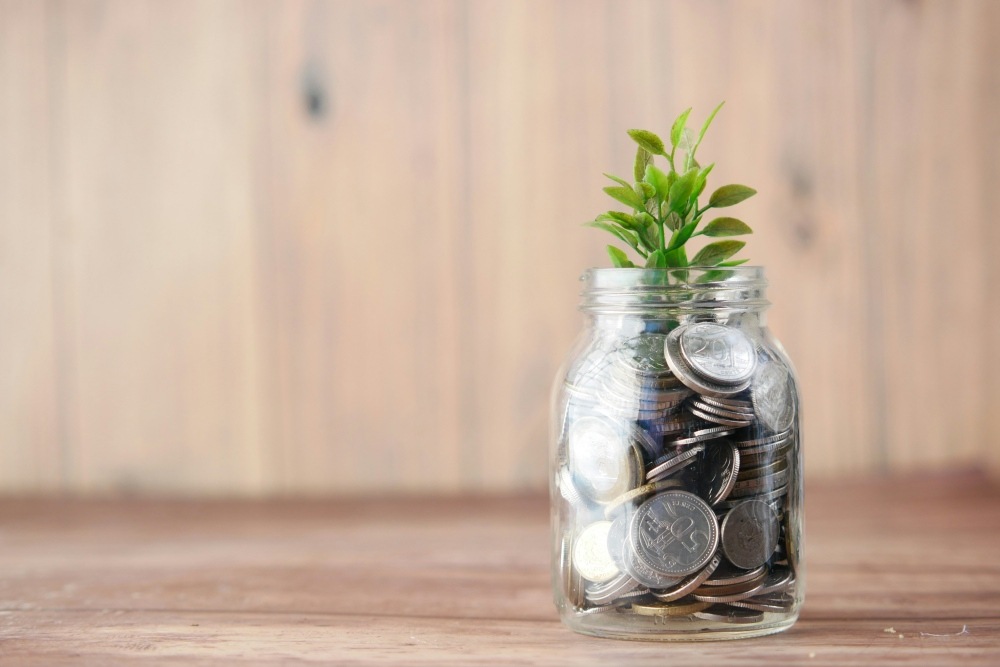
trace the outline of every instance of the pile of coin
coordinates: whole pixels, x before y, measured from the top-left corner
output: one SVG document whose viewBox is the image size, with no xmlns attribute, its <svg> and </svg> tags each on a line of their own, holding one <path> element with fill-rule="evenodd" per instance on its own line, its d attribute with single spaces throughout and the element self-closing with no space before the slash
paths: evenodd
<svg viewBox="0 0 1000 667">
<path fill-rule="evenodd" d="M 653 617 L 662 625 L 665 617 L 741 623 L 761 622 L 768 613 L 788 613 L 794 608 L 798 542 L 786 506 L 789 488 L 798 483 L 795 382 L 782 359 L 738 328 L 708 321 L 679 325 L 667 334 L 650 332 L 622 339 L 599 340 L 568 374 L 559 437 L 558 469 L 555 484 L 565 500 L 560 568 L 564 598 L 578 614 L 613 613 Z"/>
</svg>

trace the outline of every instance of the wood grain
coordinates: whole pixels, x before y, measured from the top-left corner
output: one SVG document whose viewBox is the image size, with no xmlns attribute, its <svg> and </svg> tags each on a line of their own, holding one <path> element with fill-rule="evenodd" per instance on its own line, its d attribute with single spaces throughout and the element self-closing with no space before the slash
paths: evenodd
<svg viewBox="0 0 1000 667">
<path fill-rule="evenodd" d="M 746 642 L 671 646 L 592 639 L 574 634 L 559 624 L 548 589 L 548 506 L 544 497 L 252 502 L 204 502 L 0 500 L 4 547 L 0 554 L 0 658 L 5 664 L 46 665 L 130 664 L 153 659 L 159 664 L 295 664 L 315 662 L 345 664 L 662 664 L 665 654 L 678 665 L 795 663 L 852 664 L 892 661 L 910 664 L 993 664 L 1000 649 L 1000 575 L 993 561 L 1000 546 L 1000 490 L 976 476 L 941 476 L 814 484 L 807 489 L 807 600 L 800 622 L 784 634 Z"/>
<path fill-rule="evenodd" d="M 768 268 L 772 327 L 797 364 L 805 403 L 806 472 L 812 477 L 979 466 L 1000 472 L 1000 438 L 992 427 L 992 408 L 1000 399 L 1000 355 L 990 354 L 1000 330 L 995 182 L 1000 171 L 997 68 L 1000 15 L 990 0 L 856 0 L 835 3 L 558 0 L 479 3 L 456 0 L 295 0 L 286 3 L 92 0 L 34 3 L 2 0 L 0 9 L 0 362 L 0 489 L 209 494 L 440 492 L 544 488 L 549 385 L 582 323 L 575 310 L 581 269 L 605 262 L 601 234 L 577 225 L 607 207 L 602 172 L 628 173 L 632 154 L 624 128 L 665 129 L 688 104 L 700 120 L 720 99 L 728 101 L 700 153 L 719 163 L 712 182 L 745 181 L 761 191 L 738 212 L 757 230 L 748 257 Z"/>
</svg>

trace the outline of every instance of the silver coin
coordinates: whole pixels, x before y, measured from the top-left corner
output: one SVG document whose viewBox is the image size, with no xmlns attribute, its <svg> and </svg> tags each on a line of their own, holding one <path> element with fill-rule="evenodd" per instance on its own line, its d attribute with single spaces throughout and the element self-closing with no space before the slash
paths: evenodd
<svg viewBox="0 0 1000 667">
<path fill-rule="evenodd" d="M 572 556 L 571 541 L 568 535 L 564 535 L 561 540 L 560 561 L 560 571 L 562 575 L 562 588 L 566 602 L 576 609 L 582 607 L 584 603 L 584 581 L 572 563 Z"/>
<path fill-rule="evenodd" d="M 702 412 L 705 412 L 732 420 L 745 422 L 748 424 L 753 421 L 754 417 L 752 412 L 737 411 L 724 408 L 709 404 L 701 400 L 695 399 L 689 403 L 690 407 L 695 408 Z"/>
<path fill-rule="evenodd" d="M 609 420 L 596 417 L 586 417 L 573 422 L 568 435 L 568 455 L 569 465 L 577 490 L 586 497 L 597 502 L 608 502 L 636 485 L 636 472 L 633 455 L 629 452 L 632 448 L 625 433 Z"/>
<path fill-rule="evenodd" d="M 733 487 L 740 471 L 740 454 L 738 449 L 728 441 L 716 441 L 708 447 L 704 458 L 703 473 L 699 480 L 699 493 L 710 505 L 714 505 L 726 499 Z"/>
<path fill-rule="evenodd" d="M 695 407 L 689 407 L 689 410 L 692 414 L 705 420 L 725 426 L 737 428 L 750 425 L 753 420 L 737 419 L 732 419 L 713 414 L 709 412 L 705 412 Z"/>
<path fill-rule="evenodd" d="M 674 455 L 670 455 L 654 462 L 648 470 L 646 475 L 648 481 L 653 481 L 654 478 L 660 478 L 697 456 L 705 449 L 705 445 L 697 445 L 680 454 Z"/>
<path fill-rule="evenodd" d="M 562 468 L 559 473 L 557 479 L 557 487 L 561 496 L 573 506 L 580 505 L 583 501 L 580 495 L 577 491 L 573 483 L 571 474 L 567 468 Z"/>
<path fill-rule="evenodd" d="M 694 613 L 694 616 L 701 619 L 715 621 L 738 624 L 750 624 L 759 622 L 763 620 L 764 614 L 758 611 L 730 606 L 731 605 L 716 604 L 702 611 Z"/>
<path fill-rule="evenodd" d="M 727 513 L 721 524 L 721 548 L 727 559 L 735 566 L 746 569 L 756 568 L 766 563 L 774 552 L 777 545 L 779 534 L 779 520 L 773 509 L 765 502 L 757 500 L 747 500 L 737 505 Z"/>
<path fill-rule="evenodd" d="M 706 565 L 714 554 L 719 542 L 719 531 L 716 516 L 710 507 L 696 495 L 683 491 L 666 491 L 647 500 L 639 507 L 632 519 L 629 534 L 630 543 L 637 560 L 655 571 L 668 576 L 684 576 L 697 571 Z M 650 586 L 658 589 L 664 586 Z"/>
<path fill-rule="evenodd" d="M 692 457 L 672 468 L 653 477 L 649 478 L 649 482 L 660 482 L 672 478 L 676 479 L 680 472 L 686 469 L 696 463 L 698 459 L 696 457 Z"/>
<path fill-rule="evenodd" d="M 724 384 L 741 384 L 752 378 L 757 364 L 756 346 L 744 332 L 736 328 L 710 323 L 697 323 L 683 327 L 680 337 L 680 350 L 689 366 L 702 377 L 712 382 Z"/>
<path fill-rule="evenodd" d="M 718 504 L 715 509 L 719 511 L 724 511 L 732 509 L 737 505 L 748 500 L 757 500 L 771 504 L 777 501 L 788 493 L 787 484 L 764 493 L 758 494 L 750 498 L 737 498 L 739 499 L 730 498 Z"/>
<path fill-rule="evenodd" d="M 794 605 L 795 599 L 786 593 L 769 593 L 771 594 L 759 595 L 739 601 L 729 603 L 731 606 L 749 609 L 762 612 L 776 612 L 780 613 L 790 611 Z"/>
<path fill-rule="evenodd" d="M 704 403 L 717 407 L 737 412 L 753 414 L 754 410 L 751 402 L 738 399 L 724 398 L 717 398 L 706 396 L 702 396 L 698 399 Z"/>
<path fill-rule="evenodd" d="M 630 538 L 625 553 L 625 571 L 629 576 L 648 588 L 661 589 L 668 588 L 675 585 L 681 581 L 684 577 L 667 575 L 654 569 L 640 559 L 635 552 L 634 546 Z"/>
<path fill-rule="evenodd" d="M 593 604 L 600 605 L 607 604 L 636 589 L 641 585 L 638 582 L 626 573 L 622 573 L 621 575 L 601 586 L 589 586 L 586 588 L 585 595 L 587 601 Z"/>
<path fill-rule="evenodd" d="M 774 568 L 768 575 L 761 589 L 756 595 L 759 596 L 783 592 L 794 586 L 795 582 L 794 573 L 790 568 Z"/>
<path fill-rule="evenodd" d="M 717 553 L 702 570 L 690 576 L 679 584 L 665 591 L 652 591 L 654 597 L 661 601 L 669 602 L 678 600 L 689 594 L 698 588 L 716 569 L 721 561 L 721 557 Z"/>
<path fill-rule="evenodd" d="M 738 587 L 742 590 L 732 591 L 722 591 L 722 586 L 717 586 L 713 588 L 708 588 L 700 589 L 692 594 L 693 599 L 703 602 L 716 603 L 728 603 L 743 600 L 761 593 L 764 586 L 764 581 L 751 582 L 744 586 Z"/>
<path fill-rule="evenodd" d="M 726 562 L 722 562 L 711 577 L 704 582 L 705 586 L 728 586 L 741 584 L 755 579 L 765 574 L 765 567 L 761 566 L 749 571 L 738 568 Z"/>
<path fill-rule="evenodd" d="M 735 484 L 730 494 L 731 499 L 744 498 L 763 493 L 773 489 L 785 486 L 787 482 L 788 469 L 762 477 L 739 480 Z"/>
<path fill-rule="evenodd" d="M 738 477 L 738 481 L 743 481 L 751 479 L 758 479 L 779 473 L 788 469 L 788 462 L 786 457 L 781 457 L 766 464 L 741 469 Z"/>
<path fill-rule="evenodd" d="M 646 333 L 629 339 L 623 342 L 618 350 L 617 361 L 635 373 L 645 375 L 661 375 L 670 372 L 665 360 L 663 351 L 666 335 L 657 333 Z"/>
<path fill-rule="evenodd" d="M 778 433 L 753 439 L 736 441 L 737 446 L 744 448 L 750 448 L 769 445 L 786 441 L 792 437 L 792 431 L 789 429 Z"/>
<path fill-rule="evenodd" d="M 597 521 L 584 528 L 576 538 L 573 548 L 573 561 L 578 571 L 586 580 L 597 583 L 603 583 L 613 579 L 621 573 L 608 550 L 608 534 L 612 524 L 608 521 Z"/>
<path fill-rule="evenodd" d="M 620 571 L 625 571 L 625 565 L 629 523 L 631 516 L 629 512 L 622 513 L 613 520 L 607 538 L 607 545 L 608 551 L 612 559 Z"/>
<path fill-rule="evenodd" d="M 768 363 L 758 370 L 751 384 L 751 395 L 756 415 L 771 432 L 782 432 L 790 428 L 793 422 L 795 413 L 794 392 L 791 375 L 784 366 L 777 363 Z"/>
<path fill-rule="evenodd" d="M 725 437 L 732 434 L 735 430 L 725 427 L 715 427 L 695 431 L 688 437 L 676 439 L 667 444 L 667 446 L 685 446 Z"/>
<path fill-rule="evenodd" d="M 728 397 L 739 393 L 749 386 L 750 380 L 737 384 L 729 384 L 714 382 L 701 376 L 688 364 L 680 349 L 680 338 L 686 326 L 682 325 L 667 335 L 665 346 L 665 357 L 672 371 L 683 384 L 699 394 L 715 397 Z"/>
</svg>

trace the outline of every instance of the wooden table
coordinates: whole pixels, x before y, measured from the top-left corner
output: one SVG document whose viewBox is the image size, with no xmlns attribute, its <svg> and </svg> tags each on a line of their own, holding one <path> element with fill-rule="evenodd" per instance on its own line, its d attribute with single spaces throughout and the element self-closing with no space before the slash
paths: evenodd
<svg viewBox="0 0 1000 667">
<path fill-rule="evenodd" d="M 9 499 L 0 501 L 0 665 L 229 664 L 598 664 L 713 665 L 906 663 L 1000 665 L 1000 489 L 972 475 L 811 485 L 807 490 L 807 603 L 800 622 L 785 634 L 738 642 L 663 644 L 600 640 L 573 634 L 558 623 L 549 593 L 547 500 L 542 498 L 292 501 L 269 502 Z"/>
</svg>

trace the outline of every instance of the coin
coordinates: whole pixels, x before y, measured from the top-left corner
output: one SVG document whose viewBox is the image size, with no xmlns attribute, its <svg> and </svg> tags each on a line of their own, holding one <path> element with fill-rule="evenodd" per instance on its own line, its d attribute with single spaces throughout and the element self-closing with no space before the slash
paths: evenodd
<svg viewBox="0 0 1000 667">
<path fill-rule="evenodd" d="M 689 594 L 698 588 L 715 570 L 721 561 L 721 558 L 717 553 L 702 570 L 690 576 L 679 584 L 669 589 L 662 591 L 652 591 L 654 597 L 661 601 L 675 601 Z"/>
<path fill-rule="evenodd" d="M 748 479 L 737 481 L 732 490 L 730 495 L 732 499 L 749 497 L 770 490 L 771 488 L 784 486 L 787 482 L 788 473 L 787 469 L 768 476 Z"/>
<path fill-rule="evenodd" d="M 699 401 L 705 404 L 710 405 L 732 411 L 750 414 L 754 414 L 754 409 L 751 402 L 738 399 L 726 398 L 718 398 L 706 396 L 700 396 Z"/>
<path fill-rule="evenodd" d="M 731 410 L 706 403 L 698 399 L 690 400 L 687 404 L 690 409 L 695 409 L 704 414 L 733 421 L 744 422 L 744 425 L 749 425 L 753 422 L 754 416 L 752 412 L 744 412 Z"/>
<path fill-rule="evenodd" d="M 726 426 L 737 427 L 747 426 L 751 424 L 753 420 L 736 419 L 732 419 L 707 412 L 693 407 L 689 407 L 689 412 L 694 415 L 703 419 Z"/>
<path fill-rule="evenodd" d="M 793 423 L 795 410 L 794 397 L 794 390 L 790 373 L 780 364 L 771 362 L 758 369 L 751 386 L 751 395 L 755 412 L 765 426 L 773 432 L 780 432 L 789 429 Z"/>
<path fill-rule="evenodd" d="M 686 616 L 697 613 L 710 607 L 710 604 L 691 600 L 679 600 L 675 602 L 666 603 L 662 602 L 638 603 L 633 603 L 631 607 L 637 614 L 648 616 Z"/>
<path fill-rule="evenodd" d="M 739 479 L 741 481 L 749 479 L 766 477 L 787 470 L 788 464 L 786 457 L 781 457 L 766 464 L 753 467 L 748 467 L 740 470 Z"/>
<path fill-rule="evenodd" d="M 774 568 L 768 575 L 761 590 L 756 595 L 763 595 L 785 591 L 794 584 L 794 574 L 792 570 L 788 568 Z"/>
<path fill-rule="evenodd" d="M 727 559 L 736 566 L 747 569 L 757 568 L 767 562 L 777 546 L 779 527 L 778 518 L 773 509 L 765 502 L 758 500 L 747 500 L 733 507 L 724 518 L 721 525 L 721 548 Z"/>
<path fill-rule="evenodd" d="M 683 488 L 683 483 L 679 480 L 666 479 L 648 483 L 626 492 L 609 503 L 605 507 L 605 516 L 610 519 L 620 508 L 637 499 L 666 490 Z"/>
<path fill-rule="evenodd" d="M 625 570 L 629 576 L 641 584 L 653 589 L 662 589 L 671 587 L 678 584 L 683 578 L 682 576 L 671 576 L 655 570 L 637 557 L 633 543 L 630 539 L 625 550 Z"/>
<path fill-rule="evenodd" d="M 600 583 L 609 581 L 621 573 L 608 550 L 608 534 L 612 524 L 608 521 L 597 521 L 584 528 L 576 538 L 573 549 L 573 561 L 577 569 L 584 578 L 591 582 Z"/>
<path fill-rule="evenodd" d="M 724 586 L 744 583 L 765 575 L 767 569 L 763 566 L 748 571 L 736 568 L 730 563 L 723 561 L 710 578 L 703 583 L 707 586 Z"/>
<path fill-rule="evenodd" d="M 584 603 L 584 585 L 581 577 L 572 563 L 570 536 L 564 535 L 561 540 L 560 559 L 560 567 L 563 578 L 562 587 L 566 601 L 574 608 L 581 608 Z"/>
<path fill-rule="evenodd" d="M 659 478 L 673 470 L 677 469 L 683 464 L 691 460 L 705 450 L 705 445 L 697 445 L 680 454 L 667 456 L 654 462 L 647 472 L 646 476 L 648 480 Z"/>
<path fill-rule="evenodd" d="M 610 581 L 601 585 L 587 586 L 585 593 L 586 599 L 590 603 L 599 605 L 609 603 L 630 592 L 639 588 L 640 584 L 627 574 L 623 573 Z"/>
<path fill-rule="evenodd" d="M 705 620 L 718 621 L 737 624 L 750 624 L 759 622 L 763 620 L 764 616 L 762 612 L 720 604 L 716 604 L 694 614 L 698 618 Z"/>
<path fill-rule="evenodd" d="M 631 446 L 626 435 L 610 420 L 597 417 L 585 417 L 574 422 L 569 431 L 568 444 L 568 456 L 570 468 L 578 491 L 595 502 L 608 502 L 636 485 L 638 472 L 635 468 L 635 460 L 630 452 Z"/>
<path fill-rule="evenodd" d="M 747 335 L 739 329 L 711 323 L 696 323 L 681 328 L 680 349 L 684 359 L 695 372 L 708 381 L 725 384 L 739 384 L 751 379 L 757 364 L 756 347 Z"/>
<path fill-rule="evenodd" d="M 699 493 L 710 505 L 714 505 L 726 499 L 733 487 L 740 471 L 740 454 L 738 449 L 728 441 L 722 440 L 713 443 L 707 448 L 703 466 L 703 473 L 699 480 Z"/>
<path fill-rule="evenodd" d="M 719 532 L 717 520 L 714 513 L 708 505 L 694 494 L 683 491 L 666 491 L 646 500 L 638 509 L 632 519 L 629 533 L 630 543 L 636 555 L 636 560 L 646 565 L 652 570 L 668 576 L 682 576 L 693 573 L 706 565 L 714 554 L 719 542 Z"/>
<path fill-rule="evenodd" d="M 567 468 L 561 468 L 557 480 L 557 487 L 561 495 L 566 501 L 575 506 L 583 502 L 581 497 L 573 485 L 572 476 Z"/>
<path fill-rule="evenodd" d="M 771 594 L 759 595 L 759 594 L 747 599 L 730 603 L 732 607 L 744 608 L 762 612 L 786 612 L 791 610 L 795 602 L 794 598 L 786 593 L 769 593 Z"/>
<path fill-rule="evenodd" d="M 715 509 L 719 511 L 730 510 L 739 504 L 748 500 L 757 500 L 769 503 L 773 503 L 784 496 L 788 493 L 787 485 L 762 493 L 756 495 L 751 498 L 730 498 L 716 505 Z"/>
<path fill-rule="evenodd" d="M 694 431 L 692 435 L 688 437 L 676 439 L 666 444 L 669 446 L 689 445 L 725 437 L 730 435 L 735 431 L 725 427 L 714 427 L 712 428 L 707 428 Z"/>
<path fill-rule="evenodd" d="M 629 522 L 631 517 L 628 513 L 622 513 L 611 522 L 611 526 L 608 533 L 607 542 L 607 546 L 609 554 L 617 567 L 620 571 L 624 571 L 625 567 L 625 562 Z"/>
<path fill-rule="evenodd" d="M 716 397 L 727 397 L 741 392 L 749 386 L 750 380 L 737 384 L 733 384 L 714 382 L 698 374 L 686 361 L 680 349 L 680 339 L 685 327 L 681 326 L 674 330 L 667 336 L 665 346 L 665 358 L 672 371 L 683 384 L 699 394 Z"/>
<path fill-rule="evenodd" d="M 649 333 L 639 335 L 624 341 L 618 349 L 616 360 L 637 374 L 656 375 L 669 372 L 663 353 L 666 335 L 657 333 Z"/>
</svg>

